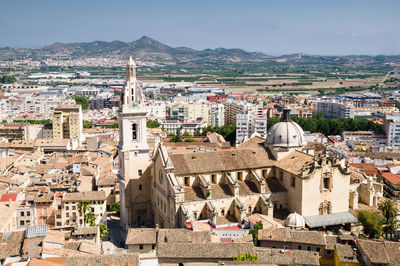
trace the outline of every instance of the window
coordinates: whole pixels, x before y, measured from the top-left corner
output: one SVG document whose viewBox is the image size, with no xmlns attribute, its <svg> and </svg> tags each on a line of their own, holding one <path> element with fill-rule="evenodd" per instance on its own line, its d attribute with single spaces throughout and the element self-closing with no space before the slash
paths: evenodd
<svg viewBox="0 0 400 266">
<path fill-rule="evenodd" d="M 282 182 L 283 180 L 283 171 L 280 171 L 279 173 L 279 177 Z"/>
<path fill-rule="evenodd" d="M 185 186 L 189 186 L 190 180 L 190 178 L 189 177 L 185 177 L 184 180 Z"/>
<path fill-rule="evenodd" d="M 23 218 L 24 215 L 24 212 L 22 211 L 21 210 L 20 214 Z"/>
<path fill-rule="evenodd" d="M 143 244 L 140 244 L 139 246 L 139 250 L 140 248 L 142 251 L 143 247 Z"/>
<path fill-rule="evenodd" d="M 291 187 L 295 187 L 296 183 L 295 180 L 296 182 L 295 177 L 291 177 Z"/>
<path fill-rule="evenodd" d="M 72 210 L 76 210 L 76 206 L 72 206 Z"/>
<path fill-rule="evenodd" d="M 152 249 L 155 249 L 156 246 L 153 244 L 152 245 Z"/>
<path fill-rule="evenodd" d="M 237 172 L 237 177 L 239 181 L 244 181 L 242 180 L 243 178 L 243 172 Z"/>
<path fill-rule="evenodd" d="M 30 216 L 30 211 L 27 211 L 27 216 Z"/>
<path fill-rule="evenodd" d="M 267 171 L 265 168 L 263 171 L 262 169 L 262 174 L 265 179 L 267 176 Z"/>
<path fill-rule="evenodd" d="M 66 206 L 66 210 L 69 210 L 69 206 Z"/>
<path fill-rule="evenodd" d="M 307 251 L 312 251 L 312 247 L 311 246 L 307 246 Z"/>
<path fill-rule="evenodd" d="M 21 220 L 20 222 L 20 226 L 21 224 L 23 226 L 25 224 L 23 220 Z"/>
<path fill-rule="evenodd" d="M 197 219 L 197 212 L 194 212 L 193 214 L 193 218 L 196 219 Z"/>
<path fill-rule="evenodd" d="M 95 211 L 93 207 L 91 207 L 91 212 L 93 212 L 94 214 Z"/>
<path fill-rule="evenodd" d="M 138 170 L 138 175 L 141 176 L 142 176 L 142 170 Z"/>
<path fill-rule="evenodd" d="M 324 178 L 323 181 L 323 185 L 324 189 L 330 189 L 329 182 L 330 184 L 330 178 Z"/>
<path fill-rule="evenodd" d="M 137 139 L 137 124 L 132 124 L 132 139 L 135 140 Z"/>
<path fill-rule="evenodd" d="M 218 183 L 216 181 L 216 176 L 217 175 L 213 174 L 211 176 L 212 183 L 214 184 Z"/>
<path fill-rule="evenodd" d="M 321 251 L 320 247 L 316 247 L 316 252 L 320 252 Z"/>
<path fill-rule="evenodd" d="M 326 255 L 332 255 L 332 250 L 326 250 Z"/>
<path fill-rule="evenodd" d="M 223 209 L 221 209 L 221 216 L 225 216 L 225 210 Z"/>
<path fill-rule="evenodd" d="M 57 226 L 61 226 L 61 222 L 57 222 Z"/>
<path fill-rule="evenodd" d="M 302 246 L 301 245 L 297 245 L 297 249 L 300 250 L 302 250 Z"/>
<path fill-rule="evenodd" d="M 286 244 L 284 247 L 285 250 L 288 250 L 289 248 L 288 244 L 287 246 Z"/>
<path fill-rule="evenodd" d="M 66 213 L 66 217 L 69 217 L 69 213 Z"/>
<path fill-rule="evenodd" d="M 250 205 L 248 208 L 248 213 L 251 213 L 252 209 L 252 207 Z"/>
<path fill-rule="evenodd" d="M 142 185 L 140 183 L 139 188 L 140 192 L 142 189 Z"/>
</svg>

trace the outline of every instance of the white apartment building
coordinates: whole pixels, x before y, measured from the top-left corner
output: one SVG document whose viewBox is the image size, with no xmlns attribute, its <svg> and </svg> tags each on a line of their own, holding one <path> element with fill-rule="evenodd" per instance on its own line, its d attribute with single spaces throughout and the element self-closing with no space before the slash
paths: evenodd
<svg viewBox="0 0 400 266">
<path fill-rule="evenodd" d="M 175 120 L 166 120 L 161 122 L 160 125 L 163 130 L 168 134 L 176 134 L 179 132 L 180 134 L 184 134 L 186 132 L 192 135 L 197 131 L 201 131 L 202 129 L 203 128 L 207 126 L 207 124 L 204 120 L 196 121 L 191 121 L 193 120 L 183 122 L 173 119 Z"/>
<path fill-rule="evenodd" d="M 149 101 L 145 107 L 148 115 L 151 117 L 157 118 L 160 119 L 165 119 L 166 117 L 166 106 L 164 101 Z"/>
<path fill-rule="evenodd" d="M 207 124 L 209 121 L 210 104 L 207 102 L 202 102 L 198 101 L 200 102 L 191 102 L 187 104 L 188 114 L 187 120 L 195 120 L 199 118 L 202 118 Z"/>
<path fill-rule="evenodd" d="M 341 102 L 337 102 L 333 100 L 329 101 L 321 101 L 317 103 L 317 112 L 321 113 L 327 119 L 349 118 L 354 118 L 355 107 L 350 103 Z"/>
<path fill-rule="evenodd" d="M 395 146 L 400 147 L 400 114 L 389 114 L 385 116 L 384 122 L 384 126 L 386 134 L 387 141 L 386 145 L 389 146 Z"/>
<path fill-rule="evenodd" d="M 215 104 L 210 107 L 209 118 L 209 124 L 214 127 L 218 126 L 219 127 L 224 125 L 225 123 L 225 109 L 223 104 Z"/>
<path fill-rule="evenodd" d="M 239 114 L 237 115 L 236 124 L 236 144 L 240 144 L 241 143 L 252 136 L 254 134 L 256 134 L 263 138 L 266 138 L 267 134 L 267 117 L 265 116 L 260 116 L 256 114 L 252 113 L 247 113 L 243 114 Z"/>
</svg>

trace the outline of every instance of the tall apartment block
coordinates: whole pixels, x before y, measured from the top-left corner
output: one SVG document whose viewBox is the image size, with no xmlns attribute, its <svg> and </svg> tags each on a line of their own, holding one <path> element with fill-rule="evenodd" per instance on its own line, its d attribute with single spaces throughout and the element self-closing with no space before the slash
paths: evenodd
<svg viewBox="0 0 400 266">
<path fill-rule="evenodd" d="M 317 112 L 321 113 L 327 119 L 349 118 L 354 118 L 354 114 L 355 108 L 351 103 L 338 102 L 334 101 L 322 101 L 317 103 Z"/>
<path fill-rule="evenodd" d="M 83 127 L 82 110 L 80 105 L 59 105 L 54 109 L 53 118 L 53 139 L 77 139 L 80 146 L 82 142 L 82 131 Z"/>
<path fill-rule="evenodd" d="M 384 122 L 384 126 L 386 134 L 387 141 L 386 145 L 389 146 L 395 146 L 400 147 L 400 114 L 389 114 L 385 116 Z"/>
<path fill-rule="evenodd" d="M 222 104 L 215 104 L 211 106 L 209 116 L 209 122 L 211 126 L 217 126 L 219 127 L 224 125 L 225 123 L 225 112 L 224 105 Z"/>
<path fill-rule="evenodd" d="M 238 114 L 236 121 L 236 144 L 239 144 L 243 142 L 254 134 L 259 136 L 263 138 L 267 138 L 267 117 L 262 115 L 258 115 L 257 113 L 247 113 L 243 114 Z"/>
</svg>

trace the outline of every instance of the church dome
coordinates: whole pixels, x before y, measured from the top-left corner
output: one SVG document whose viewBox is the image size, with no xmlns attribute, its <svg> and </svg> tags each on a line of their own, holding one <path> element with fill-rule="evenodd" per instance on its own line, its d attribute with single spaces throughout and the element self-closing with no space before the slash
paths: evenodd
<svg viewBox="0 0 400 266">
<path fill-rule="evenodd" d="M 271 145 L 275 147 L 285 147 L 289 148 L 296 147 L 301 147 L 306 145 L 306 143 L 303 129 L 296 123 L 290 119 L 290 109 L 284 108 L 282 120 L 271 127 L 268 132 L 266 142 L 267 145 Z"/>
<path fill-rule="evenodd" d="M 295 212 L 288 215 L 285 221 L 285 226 L 295 228 L 304 228 L 305 226 L 305 221 L 303 217 L 299 214 Z"/>
</svg>

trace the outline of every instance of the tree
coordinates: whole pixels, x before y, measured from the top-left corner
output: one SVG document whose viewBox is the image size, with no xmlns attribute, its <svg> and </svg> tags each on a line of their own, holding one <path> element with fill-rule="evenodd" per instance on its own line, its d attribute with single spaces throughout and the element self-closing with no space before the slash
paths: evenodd
<svg viewBox="0 0 400 266">
<path fill-rule="evenodd" d="M 106 225 L 105 224 L 101 224 L 99 225 L 100 237 L 101 239 L 107 237 L 109 231 Z"/>
<path fill-rule="evenodd" d="M 76 103 L 77 104 L 81 105 L 83 110 L 88 109 L 89 107 L 89 103 L 86 97 L 80 96 L 76 96 L 74 99 Z"/>
<path fill-rule="evenodd" d="M 85 223 L 90 225 L 91 226 L 95 226 L 95 222 L 96 218 L 94 213 L 90 211 L 89 211 L 84 218 L 85 219 Z"/>
<path fill-rule="evenodd" d="M 253 226 L 255 227 L 249 231 L 249 234 L 253 235 L 252 236 L 254 245 L 257 246 L 258 240 L 258 231 L 262 229 L 263 229 L 263 224 L 260 222 L 259 222 Z"/>
<path fill-rule="evenodd" d="M 184 142 L 195 142 L 196 140 L 192 138 L 186 138 L 185 137 Z"/>
<path fill-rule="evenodd" d="M 178 135 L 172 135 L 169 141 L 170 142 L 182 142 L 182 140 L 180 136 L 181 135 L 176 134 Z"/>
<path fill-rule="evenodd" d="M 153 120 L 149 119 L 146 121 L 146 124 L 147 128 L 158 128 L 160 125 L 158 121 L 157 120 Z"/>
<path fill-rule="evenodd" d="M 165 244 L 166 243 L 168 242 L 168 238 L 167 235 L 165 235 L 164 240 Z"/>
<path fill-rule="evenodd" d="M 93 123 L 91 122 L 93 121 L 85 120 L 83 122 L 83 128 L 92 128 Z"/>
<path fill-rule="evenodd" d="M 189 132 L 185 131 L 182 135 L 183 136 L 191 136 Z"/>
<path fill-rule="evenodd" d="M 114 96 L 120 96 L 121 94 L 121 90 L 117 89 L 114 89 Z"/>
<path fill-rule="evenodd" d="M 386 218 L 386 222 L 387 222 L 391 219 L 395 218 L 397 216 L 398 210 L 396 206 L 396 202 L 392 200 L 388 199 L 386 199 L 378 205 L 378 209 L 381 211 L 382 215 Z"/>
<path fill-rule="evenodd" d="M 14 76 L 10 75 L 5 75 L 1 77 L 0 82 L 0 83 L 7 84 L 11 84 L 16 82 L 16 78 Z"/>
<path fill-rule="evenodd" d="M 111 205 L 110 210 L 116 212 L 118 216 L 120 212 L 120 201 L 117 201 L 115 202 Z"/>
<path fill-rule="evenodd" d="M 363 232 L 371 238 L 376 238 L 380 236 L 382 232 L 382 229 L 383 219 L 379 214 L 371 212 L 366 210 L 363 210 L 359 212 L 357 217 L 363 227 Z"/>
<path fill-rule="evenodd" d="M 83 215 L 85 224 L 86 226 L 87 220 L 86 215 L 88 214 L 86 213 L 90 211 L 90 202 L 86 200 L 83 200 L 79 202 L 77 208 L 78 206 L 78 212 Z"/>
<path fill-rule="evenodd" d="M 388 235 L 390 235 L 390 239 L 393 239 L 395 235 L 396 237 L 397 231 L 397 230 L 399 227 L 399 221 L 396 219 L 390 219 L 385 225 L 383 228 L 383 232 L 385 233 L 385 237 L 388 238 Z"/>
<path fill-rule="evenodd" d="M 240 252 L 238 255 L 239 256 L 233 256 L 233 261 L 258 261 L 258 255 L 257 253 L 254 255 L 250 253 L 250 251 L 248 251 L 248 252 L 243 254 L 243 256 Z"/>
</svg>

